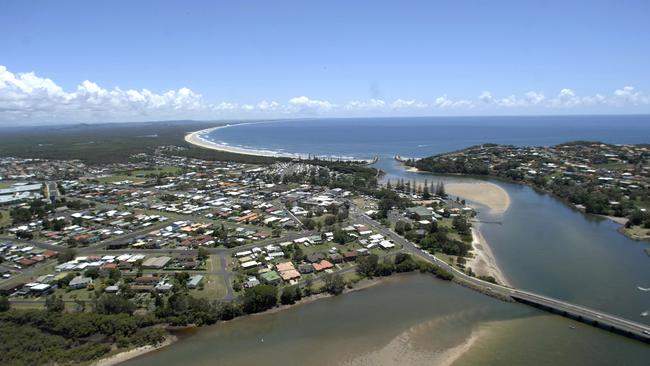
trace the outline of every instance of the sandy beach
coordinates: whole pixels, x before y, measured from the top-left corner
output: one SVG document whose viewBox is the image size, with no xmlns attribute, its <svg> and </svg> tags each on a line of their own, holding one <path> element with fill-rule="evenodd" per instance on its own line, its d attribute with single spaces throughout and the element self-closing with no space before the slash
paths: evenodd
<svg viewBox="0 0 650 366">
<path fill-rule="evenodd" d="M 477 228 L 475 223 L 471 230 L 473 239 L 472 241 L 473 251 L 472 249 L 473 258 L 467 260 L 466 267 L 471 267 L 474 272 L 475 273 L 480 276 L 491 276 L 495 278 L 499 284 L 509 286 L 510 284 L 507 279 L 498 266 L 490 247 L 485 239 L 482 235 L 479 228 Z"/>
<path fill-rule="evenodd" d="M 254 156 L 259 156 L 280 158 L 301 159 L 309 159 L 314 157 L 306 154 L 288 153 L 266 150 L 247 149 L 245 148 L 230 146 L 226 144 L 211 141 L 206 139 L 205 136 L 215 130 L 231 127 L 233 125 L 226 124 L 228 125 L 219 126 L 202 130 L 189 133 L 184 138 L 186 142 L 203 148 L 232 153 Z M 369 164 L 375 161 L 371 159 L 356 159 L 351 157 L 329 156 L 318 156 L 318 158 L 326 160 L 357 161 L 364 162 Z M 242 125 L 260 123 L 265 123 L 263 122 L 253 122 L 249 123 L 237 124 Z"/>
<path fill-rule="evenodd" d="M 172 335 L 168 335 L 163 342 L 157 345 L 151 345 L 139 347 L 123 352 L 101 359 L 93 363 L 92 366 L 114 366 L 129 360 L 143 355 L 170 345 L 176 341 L 177 337 Z"/>
<path fill-rule="evenodd" d="M 451 196 L 457 196 L 463 199 L 469 200 L 488 207 L 491 213 L 498 214 L 504 213 L 508 208 L 510 204 L 510 198 L 507 192 L 502 188 L 496 184 L 488 182 L 464 183 L 459 182 L 457 183 L 449 183 L 445 185 L 446 193 Z"/>
</svg>

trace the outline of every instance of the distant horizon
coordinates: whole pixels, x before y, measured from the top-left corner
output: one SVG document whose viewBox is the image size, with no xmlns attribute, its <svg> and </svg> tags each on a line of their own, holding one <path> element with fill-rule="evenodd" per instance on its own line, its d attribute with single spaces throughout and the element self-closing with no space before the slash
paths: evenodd
<svg viewBox="0 0 650 366">
<path fill-rule="evenodd" d="M 236 123 L 259 122 L 275 122 L 290 121 L 313 120 L 334 120 L 357 119 L 423 119 L 428 118 L 439 119 L 450 119 L 473 118 L 479 119 L 486 118 L 521 118 L 568 117 L 642 117 L 646 116 L 650 118 L 650 113 L 611 113 L 589 114 L 586 113 L 582 114 L 539 114 L 483 115 L 446 115 L 442 116 L 438 115 L 410 116 L 406 115 L 402 116 L 370 116 L 336 117 L 321 116 L 317 117 L 297 117 L 275 118 L 233 118 L 213 120 L 207 119 L 173 119 L 153 120 L 131 121 L 126 120 L 118 121 L 107 121 L 85 122 L 81 121 L 59 122 L 48 122 L 26 123 L 4 124 L 0 123 L 0 129 L 5 128 L 28 127 L 48 127 L 82 125 L 96 126 L 110 124 L 144 124 L 167 123 Z"/>
</svg>

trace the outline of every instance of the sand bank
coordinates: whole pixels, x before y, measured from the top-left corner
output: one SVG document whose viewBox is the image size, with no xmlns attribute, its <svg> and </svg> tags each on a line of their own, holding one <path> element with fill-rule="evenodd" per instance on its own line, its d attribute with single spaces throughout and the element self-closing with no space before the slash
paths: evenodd
<svg viewBox="0 0 650 366">
<path fill-rule="evenodd" d="M 177 340 L 177 337 L 172 335 L 168 335 L 163 342 L 157 345 L 151 345 L 139 347 L 126 351 L 104 358 L 92 363 L 92 366 L 114 366 L 132 359 L 162 348 L 172 344 Z"/>
<path fill-rule="evenodd" d="M 479 339 L 487 336 L 489 328 L 484 326 L 472 330 L 470 334 L 459 343 L 444 349 L 434 349 L 427 347 L 416 346 L 424 339 L 431 336 L 431 332 L 449 320 L 449 318 L 435 318 L 412 326 L 399 334 L 379 349 L 358 356 L 341 364 L 345 366 L 359 366 L 372 365 L 383 366 L 418 365 L 427 366 L 431 365 L 444 366 L 451 365 L 472 348 Z M 428 345 L 431 341 L 425 341 Z"/>
<path fill-rule="evenodd" d="M 473 251 L 472 249 L 473 258 L 467 260 L 466 266 L 471 267 L 474 272 L 475 273 L 480 276 L 491 276 L 495 278 L 499 284 L 510 286 L 510 284 L 507 279 L 498 266 L 490 247 L 478 228 L 476 227 L 472 227 L 472 243 Z"/>
<path fill-rule="evenodd" d="M 510 204 L 510 198 L 507 192 L 502 188 L 496 184 L 488 182 L 465 183 L 465 182 L 446 183 L 445 186 L 446 193 L 451 196 L 457 196 L 463 199 L 469 200 L 488 207 L 491 213 L 500 214 L 504 213 L 508 208 Z"/>
</svg>

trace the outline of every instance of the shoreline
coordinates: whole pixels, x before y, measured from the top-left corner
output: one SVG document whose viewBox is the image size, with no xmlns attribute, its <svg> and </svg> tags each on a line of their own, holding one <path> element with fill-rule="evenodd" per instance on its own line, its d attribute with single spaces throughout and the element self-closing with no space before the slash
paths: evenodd
<svg viewBox="0 0 650 366">
<path fill-rule="evenodd" d="M 312 156 L 308 154 L 292 153 L 286 153 L 269 150 L 260 150 L 231 146 L 227 144 L 207 140 L 204 136 L 214 131 L 234 126 L 233 124 L 225 124 L 227 125 L 218 126 L 189 133 L 185 135 L 184 140 L 188 143 L 200 147 L 213 150 L 244 155 L 277 158 L 282 158 L 308 160 L 316 158 L 323 160 L 355 162 L 370 164 L 374 163 L 377 159 L 359 159 L 351 157 L 335 156 Z M 266 122 L 250 122 L 237 124 L 239 126 L 244 125 L 257 124 Z"/>
<path fill-rule="evenodd" d="M 91 366 L 114 366 L 135 358 L 139 357 L 158 350 L 168 346 L 178 341 L 178 337 L 171 335 L 166 336 L 164 341 L 157 345 L 149 345 L 138 347 L 115 354 L 98 360 L 92 363 Z"/>
<path fill-rule="evenodd" d="M 499 266 L 489 244 L 482 235 L 479 227 L 471 227 L 472 237 L 472 251 L 473 257 L 467 260 L 466 267 L 471 267 L 473 272 L 480 276 L 493 276 L 499 284 L 510 287 L 511 285 Z"/>
</svg>

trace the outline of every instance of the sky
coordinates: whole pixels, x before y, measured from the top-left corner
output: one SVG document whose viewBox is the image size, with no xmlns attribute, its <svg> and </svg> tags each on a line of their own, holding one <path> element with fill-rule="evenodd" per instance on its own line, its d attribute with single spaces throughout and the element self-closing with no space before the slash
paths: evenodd
<svg viewBox="0 0 650 366">
<path fill-rule="evenodd" d="M 202 119 L 206 120 L 313 117 L 580 114 L 650 113 L 650 1 L 567 1 L 406 1 L 281 1 L 24 1 L 4 0 L 0 2 L 0 125 L 61 122 L 141 121 L 179 119 Z"/>
</svg>

